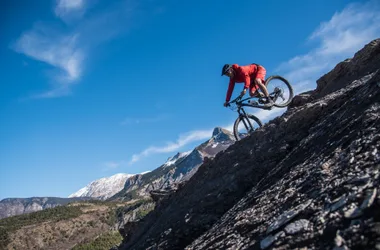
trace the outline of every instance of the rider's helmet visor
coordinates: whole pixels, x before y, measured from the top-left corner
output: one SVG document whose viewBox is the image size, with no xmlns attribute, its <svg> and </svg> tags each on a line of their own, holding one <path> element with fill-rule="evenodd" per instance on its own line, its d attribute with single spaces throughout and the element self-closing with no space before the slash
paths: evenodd
<svg viewBox="0 0 380 250">
<path fill-rule="evenodd" d="M 229 69 L 223 74 L 230 77 L 231 75 L 232 77 L 233 72 L 231 68 Z"/>
</svg>

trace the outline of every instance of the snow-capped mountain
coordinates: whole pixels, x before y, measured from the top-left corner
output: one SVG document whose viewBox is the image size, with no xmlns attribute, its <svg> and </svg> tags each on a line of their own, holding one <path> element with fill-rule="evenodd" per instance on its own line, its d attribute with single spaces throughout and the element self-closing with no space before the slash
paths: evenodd
<svg viewBox="0 0 380 250">
<path fill-rule="evenodd" d="M 202 164 L 205 157 L 212 158 L 219 152 L 226 149 L 229 146 L 234 143 L 235 139 L 230 131 L 217 127 L 213 132 L 211 138 L 191 151 L 185 152 L 179 152 L 173 156 L 168 158 L 166 162 L 158 168 L 150 172 L 146 172 L 139 174 L 117 174 L 113 176 L 97 180 L 92 182 L 69 197 L 94 197 L 105 200 L 115 195 L 115 198 L 126 195 L 130 199 L 140 197 L 149 196 L 149 192 L 153 190 L 169 188 L 177 183 L 189 179 L 197 171 L 198 167 Z"/>
<path fill-rule="evenodd" d="M 112 196 L 122 190 L 127 179 L 135 175 L 133 174 L 128 174 L 120 173 L 112 176 L 99 179 L 91 182 L 85 187 L 70 195 L 69 198 L 74 197 L 90 197 L 99 198 L 104 200 Z"/>
<path fill-rule="evenodd" d="M 194 150 L 183 153 L 179 153 L 169 158 L 164 164 L 152 171 L 143 175 L 137 175 L 132 177 L 127 180 L 123 190 L 110 199 L 131 199 L 149 196 L 150 191 L 164 189 L 172 188 L 177 184 L 183 181 L 190 179 L 197 170 L 198 168 L 203 162 L 205 158 L 212 158 L 219 152 L 224 150 L 235 142 L 235 138 L 230 131 L 217 127 L 214 130 L 210 139 L 195 148 Z"/>
<path fill-rule="evenodd" d="M 191 153 L 191 151 L 189 151 L 187 152 L 181 153 L 179 152 L 175 155 L 171 157 L 170 156 L 166 162 L 165 162 L 163 166 L 164 168 L 175 164 L 176 162 L 185 157 Z"/>
</svg>

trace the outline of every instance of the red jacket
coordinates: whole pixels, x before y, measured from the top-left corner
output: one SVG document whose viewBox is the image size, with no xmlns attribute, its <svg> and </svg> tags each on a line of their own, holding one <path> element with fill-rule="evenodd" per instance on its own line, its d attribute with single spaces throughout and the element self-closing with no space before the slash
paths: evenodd
<svg viewBox="0 0 380 250">
<path fill-rule="evenodd" d="M 236 64 L 233 64 L 232 67 L 233 68 L 235 73 L 233 77 L 230 77 L 229 86 L 227 92 L 226 98 L 226 102 L 229 102 L 235 85 L 235 83 L 243 83 L 244 81 L 244 88 L 246 89 L 250 88 L 251 83 L 251 79 L 258 78 L 264 80 L 265 75 L 266 71 L 263 66 L 259 66 L 259 68 L 256 64 L 252 64 L 245 66 L 240 66 Z"/>
</svg>

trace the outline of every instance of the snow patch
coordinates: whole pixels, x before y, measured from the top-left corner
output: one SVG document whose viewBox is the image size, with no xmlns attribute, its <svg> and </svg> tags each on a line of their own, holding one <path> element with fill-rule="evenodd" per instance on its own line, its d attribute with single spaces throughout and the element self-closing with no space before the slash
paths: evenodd
<svg viewBox="0 0 380 250">
<path fill-rule="evenodd" d="M 106 177 L 93 181 L 83 188 L 74 193 L 68 196 L 69 198 L 78 197 L 93 197 L 106 199 L 112 196 L 123 189 L 125 183 L 127 179 L 135 175 L 136 174 L 130 174 L 120 173 L 109 177 Z"/>
<path fill-rule="evenodd" d="M 177 154 L 173 156 L 168 158 L 168 159 L 164 164 L 164 168 L 168 167 L 169 166 L 174 165 L 178 160 L 183 158 L 189 155 L 192 151 L 186 151 L 188 152 L 181 153 L 177 153 Z"/>
</svg>

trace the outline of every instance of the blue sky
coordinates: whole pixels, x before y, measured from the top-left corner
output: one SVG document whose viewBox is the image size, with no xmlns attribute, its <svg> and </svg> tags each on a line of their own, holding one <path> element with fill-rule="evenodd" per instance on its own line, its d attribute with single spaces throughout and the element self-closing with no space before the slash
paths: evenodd
<svg viewBox="0 0 380 250">
<path fill-rule="evenodd" d="M 210 137 L 214 126 L 230 128 L 237 114 L 223 107 L 228 79 L 219 75 L 224 63 L 248 64 L 254 62 L 259 63 L 266 67 L 268 75 L 279 74 L 285 76 L 294 86 L 297 93 L 315 88 L 315 81 L 342 60 L 350 57 L 372 39 L 380 37 L 380 3 L 376 1 L 321 0 L 317 1 L 296 0 L 292 1 L 232 1 L 124 0 L 111 1 L 99 0 L 74 0 L 14 1 L 6 0 L 0 2 L 0 61 L 1 65 L 0 104 L 0 199 L 10 197 L 53 196 L 65 197 L 81 188 L 93 180 L 118 173 L 138 173 L 155 169 L 174 153 L 187 151 Z M 265 121 L 283 113 L 283 109 L 268 111 L 251 110 Z M 234 94 L 240 92 L 243 86 L 237 85 Z"/>
</svg>

